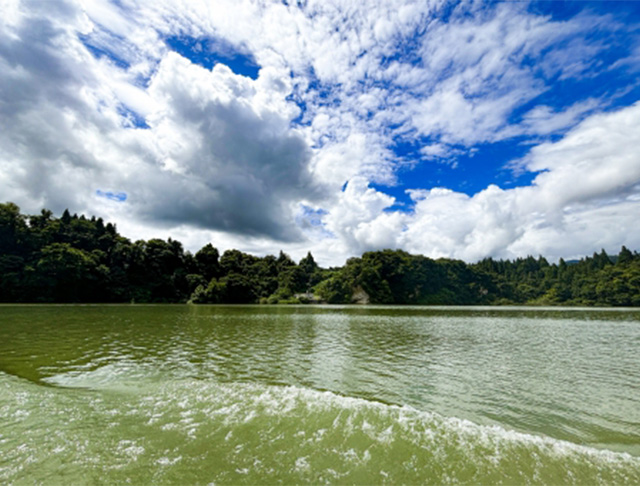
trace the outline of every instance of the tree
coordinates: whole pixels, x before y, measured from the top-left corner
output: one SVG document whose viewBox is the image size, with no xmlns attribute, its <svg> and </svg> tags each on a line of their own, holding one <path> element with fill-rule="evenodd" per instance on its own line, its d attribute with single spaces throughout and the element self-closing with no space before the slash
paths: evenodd
<svg viewBox="0 0 640 486">
<path fill-rule="evenodd" d="M 306 256 L 299 261 L 299 266 L 303 271 L 306 275 L 310 275 L 319 269 L 319 268 L 312 255 L 309 251 Z"/>
<path fill-rule="evenodd" d="M 209 243 L 194 255 L 184 250 L 180 241 L 155 239 L 132 242 L 118 234 L 115 224 L 105 222 L 100 218 L 71 215 L 67 209 L 59 219 L 44 208 L 39 215 L 23 215 L 14 203 L 0 204 L 0 302 L 50 301 L 55 302 L 183 302 L 187 301 L 215 303 L 292 302 L 295 294 L 311 290 L 330 303 L 349 303 L 354 295 L 364 290 L 372 303 L 409 304 L 465 304 L 510 303 L 640 306 L 640 257 L 624 246 L 614 260 L 603 250 L 581 260 L 551 264 L 542 256 L 503 260 L 485 259 L 475 264 L 449 259 L 434 260 L 400 250 L 367 251 L 361 258 L 350 258 L 343 267 L 322 270 L 309 252 L 297 265 L 285 252 L 260 258 L 235 250 L 228 250 L 220 257 L 216 248 Z"/>
<path fill-rule="evenodd" d="M 622 246 L 621 250 L 618 256 L 617 263 L 617 264 L 622 265 L 624 265 L 630 263 L 633 259 L 633 254 L 626 246 Z"/>
<path fill-rule="evenodd" d="M 221 292 L 223 297 L 222 302 L 231 303 L 253 303 L 257 299 L 250 281 L 246 276 L 236 273 L 231 273 L 220 280 L 224 287 Z"/>
<path fill-rule="evenodd" d="M 68 209 L 65 209 L 61 217 L 60 221 L 65 225 L 67 225 L 71 223 L 71 217 L 70 213 Z"/>
<path fill-rule="evenodd" d="M 324 280 L 317 285 L 314 292 L 324 301 L 331 304 L 340 304 L 349 303 L 351 299 L 352 293 L 351 287 L 341 274 L 336 274 Z"/>
<path fill-rule="evenodd" d="M 218 277 L 220 273 L 219 252 L 210 242 L 202 248 L 194 255 L 197 263 L 197 268 L 200 274 L 208 281 L 215 277 Z"/>
<path fill-rule="evenodd" d="M 287 268 L 296 266 L 295 262 L 291 258 L 288 254 L 284 253 L 281 249 L 277 261 L 277 265 L 278 273 L 284 272 Z"/>
<path fill-rule="evenodd" d="M 26 234 L 27 229 L 25 217 L 21 215 L 19 207 L 13 203 L 9 202 L 10 203 L 0 204 L 0 253 L 20 254 L 22 249 L 21 247 L 24 242 L 24 238 Z"/>
<path fill-rule="evenodd" d="M 74 248 L 66 243 L 54 243 L 41 250 L 39 259 L 36 268 L 36 285 L 42 289 L 41 295 L 44 300 L 51 300 L 55 302 L 81 302 L 89 300 L 102 300 L 95 294 L 96 274 L 98 263 L 93 255 L 85 251 Z"/>
<path fill-rule="evenodd" d="M 308 252 L 306 257 L 302 258 L 298 264 L 303 276 L 303 282 L 301 285 L 301 290 L 307 292 L 322 280 L 322 275 L 319 267 L 312 256 L 311 252 Z"/>
<path fill-rule="evenodd" d="M 221 275 L 227 275 L 231 273 L 236 273 L 241 274 L 247 272 L 250 266 L 255 262 L 256 258 L 251 255 L 246 254 L 238 250 L 233 249 L 225 251 L 220 259 Z"/>
</svg>

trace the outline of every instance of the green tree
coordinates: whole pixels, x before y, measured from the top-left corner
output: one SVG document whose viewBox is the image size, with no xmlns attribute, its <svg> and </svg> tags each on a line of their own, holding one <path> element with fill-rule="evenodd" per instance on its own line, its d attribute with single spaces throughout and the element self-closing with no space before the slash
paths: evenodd
<svg viewBox="0 0 640 486">
<path fill-rule="evenodd" d="M 27 230 L 26 219 L 20 212 L 19 207 L 13 203 L 9 202 L 4 204 L 0 204 L 0 254 L 10 254 L 19 255 L 23 253 L 23 246 Z"/>
<path fill-rule="evenodd" d="M 617 263 L 617 264 L 622 265 L 624 265 L 630 263 L 633 259 L 633 254 L 626 246 L 622 246 L 621 250 L 618 256 Z"/>
<path fill-rule="evenodd" d="M 194 255 L 197 263 L 198 272 L 208 281 L 215 277 L 218 277 L 220 273 L 219 252 L 210 242 L 202 248 Z"/>
<path fill-rule="evenodd" d="M 351 299 L 352 293 L 351 287 L 347 281 L 339 274 L 330 277 L 324 280 L 317 285 L 314 292 L 324 301 L 331 304 L 342 304 L 349 303 Z"/>
<path fill-rule="evenodd" d="M 93 255 L 85 251 L 74 248 L 66 243 L 54 243 L 41 250 L 39 259 L 37 263 L 35 276 L 36 286 L 42 288 L 41 299 L 56 302 L 84 302 L 95 296 L 95 289 L 98 271 L 98 263 Z"/>
</svg>

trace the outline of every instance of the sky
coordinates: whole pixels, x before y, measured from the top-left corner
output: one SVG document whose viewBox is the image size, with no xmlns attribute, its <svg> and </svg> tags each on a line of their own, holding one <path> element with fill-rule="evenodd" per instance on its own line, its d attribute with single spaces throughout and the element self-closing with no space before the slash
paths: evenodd
<svg viewBox="0 0 640 486">
<path fill-rule="evenodd" d="M 640 250 L 640 2 L 375 0 L 246 1 L 242 0 L 72 0 L 0 1 L 0 200 L 18 203 L 24 213 L 37 214 L 43 208 L 102 217 L 117 224 L 119 232 L 130 239 L 175 238 L 193 252 L 210 242 L 222 251 L 233 248 L 259 255 L 287 252 L 297 260 L 310 251 L 322 266 L 342 265 L 348 257 L 386 248 L 474 262 L 486 257 L 511 258 L 543 255 L 552 261 L 581 257 L 602 249 L 616 255 L 622 245 Z"/>
</svg>

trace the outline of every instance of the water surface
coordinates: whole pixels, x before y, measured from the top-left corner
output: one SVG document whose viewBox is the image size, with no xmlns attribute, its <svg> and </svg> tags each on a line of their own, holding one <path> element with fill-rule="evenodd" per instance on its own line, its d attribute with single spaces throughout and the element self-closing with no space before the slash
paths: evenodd
<svg viewBox="0 0 640 486">
<path fill-rule="evenodd" d="M 640 484 L 640 310 L 394 307 L 128 306 L 0 306 L 0 482 L 29 483 L 153 484 L 298 483 L 373 483 Z"/>
</svg>

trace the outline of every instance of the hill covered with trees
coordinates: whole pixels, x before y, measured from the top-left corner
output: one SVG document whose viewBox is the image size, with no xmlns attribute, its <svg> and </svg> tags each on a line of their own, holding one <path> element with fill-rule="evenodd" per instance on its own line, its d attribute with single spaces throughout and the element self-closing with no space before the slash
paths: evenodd
<svg viewBox="0 0 640 486">
<path fill-rule="evenodd" d="M 0 302 L 139 302 L 254 303 L 305 302 L 312 293 L 319 300 L 330 303 L 367 302 L 385 304 L 506 304 L 640 306 L 640 255 L 623 247 L 617 256 L 610 256 L 603 250 L 579 261 L 550 263 L 543 257 L 527 257 L 511 261 L 487 259 L 472 264 L 450 259 L 432 259 L 398 250 L 369 251 L 358 258 L 351 258 L 341 268 L 321 269 L 310 254 L 297 263 L 282 251 L 278 256 L 257 257 L 235 250 L 227 250 L 221 255 L 210 243 L 194 254 L 185 250 L 179 241 L 158 239 L 131 241 L 117 233 L 116 226 L 99 218 L 72 215 L 66 210 L 59 219 L 45 209 L 38 215 L 23 215 L 14 203 L 0 204 Z"/>
</svg>

